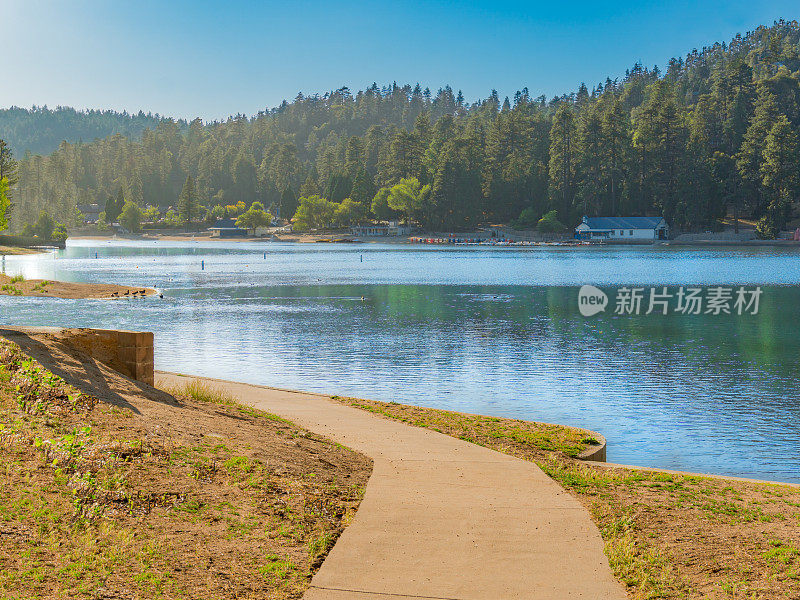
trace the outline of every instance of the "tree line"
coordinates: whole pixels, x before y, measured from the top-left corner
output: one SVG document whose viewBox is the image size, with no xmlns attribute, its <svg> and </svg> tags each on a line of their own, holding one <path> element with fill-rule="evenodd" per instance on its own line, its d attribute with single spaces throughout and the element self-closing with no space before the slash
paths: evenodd
<svg viewBox="0 0 800 600">
<path fill-rule="evenodd" d="M 141 112 L 134 114 L 109 110 L 76 110 L 70 107 L 58 107 L 51 109 L 45 106 L 26 109 L 14 106 L 6 109 L 0 109 L 0 138 L 4 139 L 19 157 L 29 152 L 33 154 L 48 154 L 56 150 L 62 141 L 77 143 L 82 141 L 88 142 L 119 133 L 139 140 L 144 129 L 152 129 L 164 118 L 159 115 Z M 179 125 L 184 128 L 188 125 L 185 121 L 179 121 Z"/>
<path fill-rule="evenodd" d="M 487 222 L 531 226 L 548 214 L 548 223 L 574 224 L 582 215 L 662 215 L 675 228 L 689 231 L 715 228 L 725 214 L 754 218 L 763 236 L 772 237 L 793 218 L 793 204 L 800 195 L 800 29 L 797 22 L 780 21 L 670 61 L 664 70 L 636 64 L 621 79 L 604 81 L 555 98 L 532 97 L 526 88 L 501 100 L 496 91 L 471 105 L 448 85 L 434 93 L 418 85 L 371 86 L 353 95 L 347 87 L 322 95 L 303 96 L 250 118 L 239 114 L 219 123 L 160 121 L 137 138 L 118 134 L 88 143 L 63 143 L 49 156 L 27 155 L 18 164 L 18 183 L 13 191 L 12 228 L 33 220 L 43 210 L 70 224 L 79 221 L 78 205 L 104 202 L 121 191 L 124 200 L 140 207 L 175 207 L 189 179 L 199 206 L 210 212 L 214 207 L 258 203 L 280 218 L 298 217 L 302 228 L 403 217 L 431 230 L 463 230 Z"/>
</svg>

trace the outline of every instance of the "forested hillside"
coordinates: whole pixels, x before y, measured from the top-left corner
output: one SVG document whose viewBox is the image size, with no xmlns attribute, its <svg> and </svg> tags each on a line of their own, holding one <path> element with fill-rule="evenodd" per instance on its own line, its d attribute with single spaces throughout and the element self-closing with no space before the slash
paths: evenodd
<svg viewBox="0 0 800 600">
<path fill-rule="evenodd" d="M 58 107 L 54 110 L 43 107 L 35 107 L 31 109 L 14 107 L 0 110 L 0 139 L 4 139 L 17 156 L 22 157 L 27 153 L 38 154 L 49 154 L 58 148 L 62 141 L 76 143 L 81 141 L 89 142 L 118 133 L 139 140 L 144 129 L 153 128 L 163 119 L 159 116 L 140 112 L 134 115 L 112 111 L 89 110 L 81 111 L 66 107 Z"/>
<path fill-rule="evenodd" d="M 64 143 L 51 155 L 21 160 L 11 227 L 33 220 L 42 208 L 68 224 L 77 218 L 76 204 L 101 203 L 121 189 L 125 199 L 140 205 L 174 206 L 189 175 L 204 206 L 258 201 L 285 217 L 294 215 L 298 197 L 319 195 L 335 203 L 350 198 L 360 210 L 351 211 L 352 219 L 388 217 L 392 210 L 372 201 L 379 189 L 407 178 L 417 178 L 420 203 L 407 211 L 421 226 L 432 229 L 464 229 L 480 223 L 518 221 L 519 226 L 532 225 L 546 212 L 556 209 L 559 221 L 572 226 L 582 214 L 662 214 L 673 226 L 686 230 L 709 229 L 730 210 L 759 219 L 765 236 L 773 236 L 791 217 L 791 205 L 800 195 L 800 29 L 797 22 L 780 22 L 670 61 L 663 70 L 636 65 L 620 80 L 607 80 L 549 100 L 522 89 L 511 98 L 500 98 L 495 91 L 484 100 L 469 105 L 448 86 L 433 93 L 416 85 L 374 86 L 353 95 L 346 87 L 320 96 L 299 96 L 251 119 L 241 115 L 220 123 L 205 124 L 196 119 L 185 129 L 178 123 L 163 120 L 137 140 L 121 134 L 88 143 Z"/>
</svg>

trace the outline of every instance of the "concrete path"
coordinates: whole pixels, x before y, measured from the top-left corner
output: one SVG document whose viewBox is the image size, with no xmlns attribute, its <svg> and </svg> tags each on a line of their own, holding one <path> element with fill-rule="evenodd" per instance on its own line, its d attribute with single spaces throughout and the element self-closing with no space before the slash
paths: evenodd
<svg viewBox="0 0 800 600">
<path fill-rule="evenodd" d="M 388 600 L 404 598 L 447 600 L 585 599 L 590 600 L 625 600 L 626 593 L 610 572 L 599 532 L 581 504 L 548 477 L 535 465 L 441 434 L 386 419 L 337 403 L 323 396 L 214 380 L 205 380 L 250 405 L 290 419 L 297 424 L 374 458 L 374 469 L 355 519 L 340 537 L 303 597 L 307 600 Z M 158 371 L 155 379 L 177 385 L 191 379 Z"/>
</svg>

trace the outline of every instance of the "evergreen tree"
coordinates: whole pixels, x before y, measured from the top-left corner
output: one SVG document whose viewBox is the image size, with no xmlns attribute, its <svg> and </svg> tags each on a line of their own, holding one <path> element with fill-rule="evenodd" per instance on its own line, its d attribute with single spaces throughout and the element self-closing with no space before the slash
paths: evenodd
<svg viewBox="0 0 800 600">
<path fill-rule="evenodd" d="M 0 179 L 5 179 L 8 186 L 6 193 L 10 199 L 11 190 L 16 184 L 18 180 L 18 166 L 17 162 L 13 157 L 13 152 L 6 142 L 0 138 Z"/>
<path fill-rule="evenodd" d="M 603 158 L 602 163 L 603 177 L 607 184 L 607 203 L 604 208 L 604 212 L 611 215 L 621 214 L 622 206 L 622 199 L 624 191 L 624 184 L 628 175 L 628 166 L 631 155 L 631 144 L 630 119 L 619 99 L 613 98 L 608 104 L 602 115 L 602 150 Z"/>
<path fill-rule="evenodd" d="M 550 192 L 551 200 L 559 213 L 565 217 L 569 217 L 573 212 L 572 208 L 575 195 L 575 177 L 576 127 L 574 114 L 570 106 L 561 102 L 554 117 L 550 135 L 550 157 L 549 162 Z"/>
<path fill-rule="evenodd" d="M 140 232 L 143 218 L 143 211 L 138 205 L 132 202 L 126 202 L 119 217 L 119 221 L 122 226 L 130 232 L 135 233 Z"/>
<path fill-rule="evenodd" d="M 308 197 L 321 194 L 313 173 L 309 172 L 308 176 L 303 184 L 300 189 L 300 197 Z"/>
<path fill-rule="evenodd" d="M 556 209 L 560 220 L 569 226 L 583 212 L 610 214 L 661 214 L 675 227 L 693 230 L 716 227 L 726 211 L 756 219 L 775 214 L 776 177 L 765 177 L 767 139 L 781 114 L 795 134 L 800 127 L 800 24 L 781 21 L 734 38 L 729 45 L 715 44 L 671 60 L 665 74 L 637 63 L 619 80 L 607 79 L 593 89 L 581 84 L 576 93 L 531 99 L 528 90 L 521 90 L 507 103 L 495 91 L 470 106 L 447 85 L 433 94 L 417 85 L 371 86 L 354 95 L 346 87 L 322 95 L 302 96 L 249 119 L 242 115 L 210 124 L 96 111 L 0 109 L 0 134 L 9 144 L 0 144 L 0 174 L 10 173 L 10 146 L 25 153 L 9 183 L 14 195 L 9 217 L 12 228 L 36 221 L 42 209 L 59 221 L 76 222 L 78 204 L 108 204 L 107 216 L 118 216 L 123 204 L 105 199 L 122 189 L 125 201 L 167 209 L 192 175 L 195 195 L 222 204 L 262 202 L 284 217 L 293 216 L 298 204 L 290 190 L 301 190 L 301 197 L 327 195 L 329 201 L 349 198 L 366 208 L 378 194 L 374 186 L 390 187 L 407 177 L 433 188 L 416 218 L 435 227 L 466 228 L 478 223 L 507 223 L 525 212 L 527 221 Z M 384 202 L 375 218 L 398 215 Z M 337 222 L 346 222 L 353 215 L 340 205 Z"/>
<path fill-rule="evenodd" d="M 340 202 L 350 195 L 353 185 L 352 179 L 347 174 L 337 174 L 332 175 L 329 180 L 325 195 L 326 198 L 333 202 Z"/>
<path fill-rule="evenodd" d="M 345 161 L 344 174 L 352 180 L 356 174 L 364 165 L 364 148 L 361 139 L 357 136 L 351 136 L 348 141 L 345 157 Z"/>
<path fill-rule="evenodd" d="M 763 237 L 774 238 L 784 226 L 789 217 L 791 204 L 800 197 L 800 148 L 797 134 L 792 128 L 786 115 L 780 115 L 767 136 L 763 154 L 763 161 L 760 172 L 768 203 L 764 217 L 759 221 L 758 230 Z"/>
<path fill-rule="evenodd" d="M 33 233 L 42 240 L 48 240 L 52 239 L 52 235 L 56 225 L 54 219 L 43 209 L 39 214 L 38 218 L 33 226 Z"/>
<path fill-rule="evenodd" d="M 249 204 L 255 201 L 257 197 L 257 179 L 256 168 L 253 159 L 243 153 L 237 157 L 233 164 L 233 181 L 234 185 L 231 197 L 234 201 L 242 201 Z"/>
<path fill-rule="evenodd" d="M 604 153 L 605 146 L 603 126 L 600 105 L 595 103 L 592 107 L 584 110 L 577 132 L 577 147 L 579 151 L 579 161 L 576 170 L 578 182 L 577 192 L 575 200 L 576 206 L 583 215 L 596 215 L 601 212 L 604 205 L 603 173 Z"/>
<path fill-rule="evenodd" d="M 188 176 L 184 184 L 178 199 L 177 208 L 179 219 L 183 224 L 188 225 L 199 215 L 200 207 L 192 177 Z"/>
<path fill-rule="evenodd" d="M 396 133 L 392 140 L 381 179 L 386 184 L 393 184 L 403 178 L 421 175 L 422 159 L 422 149 L 416 137 L 411 133 L 401 130 Z"/>
<path fill-rule="evenodd" d="M 8 191 L 10 187 L 7 178 L 0 178 L 0 231 L 5 231 L 8 227 L 8 219 L 7 212 L 11 205 Z"/>
<path fill-rule="evenodd" d="M 763 180 L 761 169 L 765 144 L 771 129 L 778 117 L 778 110 L 774 96 L 766 85 L 759 86 L 753 115 L 749 123 L 740 148 L 736 156 L 736 162 L 738 170 L 744 184 L 745 203 L 755 214 L 760 216 L 765 209 L 764 202 Z"/>
<path fill-rule="evenodd" d="M 286 187 L 281 195 L 280 204 L 280 217 L 286 219 L 291 219 L 294 215 L 298 207 L 298 199 L 291 187 Z"/>
<path fill-rule="evenodd" d="M 351 191 L 349 197 L 354 201 L 368 207 L 375 195 L 376 189 L 371 176 L 367 172 L 363 167 L 356 173 Z"/>
<path fill-rule="evenodd" d="M 123 209 L 125 202 L 122 188 L 120 186 L 116 196 L 109 196 L 105 205 L 105 214 L 107 223 L 113 223 L 117 221 Z"/>
<path fill-rule="evenodd" d="M 458 230 L 473 227 L 479 220 L 481 201 L 481 175 L 482 157 L 477 155 L 468 138 L 459 138 L 446 144 L 440 156 L 430 193 L 425 196 L 429 200 L 423 204 L 423 226 L 441 230 L 446 229 Z"/>
<path fill-rule="evenodd" d="M 672 223 L 676 213 L 683 157 L 686 141 L 686 131 L 677 107 L 673 87 L 666 81 L 657 81 L 647 88 L 647 100 L 635 113 L 635 118 L 633 144 L 636 151 L 638 187 L 639 198 L 637 204 L 645 211 L 656 210 Z"/>
</svg>

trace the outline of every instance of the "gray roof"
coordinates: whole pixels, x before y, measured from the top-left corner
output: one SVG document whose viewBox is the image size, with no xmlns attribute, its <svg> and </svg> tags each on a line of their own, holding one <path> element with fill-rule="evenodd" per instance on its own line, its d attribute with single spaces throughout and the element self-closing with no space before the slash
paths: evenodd
<svg viewBox="0 0 800 600">
<path fill-rule="evenodd" d="M 660 217 L 584 217 L 583 222 L 587 224 L 591 230 L 631 229 L 655 229 L 663 219 Z"/>
</svg>

